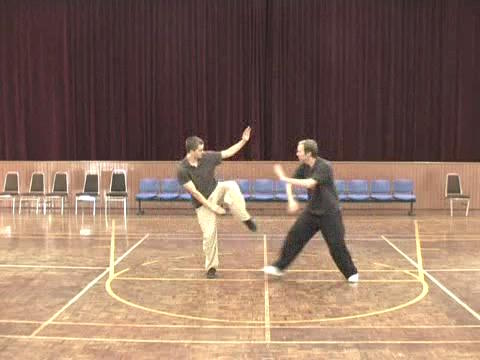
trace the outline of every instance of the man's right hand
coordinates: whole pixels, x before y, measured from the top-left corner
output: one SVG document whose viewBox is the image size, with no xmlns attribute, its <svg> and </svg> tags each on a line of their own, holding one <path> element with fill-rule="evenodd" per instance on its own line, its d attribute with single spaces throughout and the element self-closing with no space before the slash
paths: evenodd
<svg viewBox="0 0 480 360">
<path fill-rule="evenodd" d="M 220 215 L 224 215 L 226 212 L 226 210 L 222 207 L 216 204 L 214 205 L 213 205 L 212 209 L 216 214 Z"/>
</svg>

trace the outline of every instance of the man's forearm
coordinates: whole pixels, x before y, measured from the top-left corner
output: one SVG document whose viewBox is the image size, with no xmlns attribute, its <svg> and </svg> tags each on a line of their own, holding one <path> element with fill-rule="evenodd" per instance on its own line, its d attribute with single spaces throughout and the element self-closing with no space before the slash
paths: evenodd
<svg viewBox="0 0 480 360">
<path fill-rule="evenodd" d="M 317 183 L 314 179 L 308 178 L 310 179 L 302 179 L 290 178 L 286 177 L 282 179 L 280 179 L 292 185 L 298 186 L 306 188 L 310 188 L 314 187 Z"/>
<path fill-rule="evenodd" d="M 243 148 L 247 141 L 246 141 L 242 139 L 238 142 L 222 152 L 222 157 L 224 158 L 228 158 L 233 156 Z"/>
</svg>

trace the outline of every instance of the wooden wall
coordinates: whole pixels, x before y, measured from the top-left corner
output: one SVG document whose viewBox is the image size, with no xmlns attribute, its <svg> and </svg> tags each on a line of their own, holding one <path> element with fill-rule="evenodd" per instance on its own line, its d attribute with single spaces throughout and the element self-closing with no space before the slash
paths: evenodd
<svg viewBox="0 0 480 360">
<path fill-rule="evenodd" d="M 461 175 L 464 192 L 472 196 L 471 209 L 480 208 L 480 191 L 477 180 L 480 176 L 480 163 L 439 163 L 417 162 L 333 162 L 336 179 L 348 179 L 361 178 L 370 180 L 383 178 L 392 180 L 396 178 L 409 178 L 414 180 L 417 197 L 416 209 L 446 209 L 448 205 L 444 198 L 445 179 L 448 172 L 456 172 Z M 21 191 L 28 191 L 30 177 L 33 171 L 44 171 L 47 176 L 48 191 L 50 192 L 55 171 L 65 171 L 69 172 L 70 191 L 72 195 L 82 190 L 85 170 L 93 170 L 99 172 L 101 176 L 101 194 L 108 190 L 112 168 L 122 168 L 127 170 L 129 197 L 129 208 L 136 207 L 135 194 L 138 190 L 140 179 L 147 177 L 175 177 L 176 171 L 176 162 L 101 161 L 55 162 L 38 162 L 34 161 L 16 162 L 2 161 L 0 165 L 0 175 L 3 189 L 3 180 L 7 171 L 20 171 Z M 239 178 L 253 179 L 258 178 L 274 178 L 272 170 L 273 162 L 264 162 L 226 161 L 217 169 L 217 177 L 226 179 Z M 372 204 L 352 205 L 346 206 L 399 208 L 395 205 L 382 205 Z M 296 166 L 297 162 L 282 162 L 287 170 L 291 173 Z M 70 204 L 74 204 L 73 195 L 70 199 Z M 0 206 L 6 206 L 6 202 L 1 202 Z"/>
</svg>

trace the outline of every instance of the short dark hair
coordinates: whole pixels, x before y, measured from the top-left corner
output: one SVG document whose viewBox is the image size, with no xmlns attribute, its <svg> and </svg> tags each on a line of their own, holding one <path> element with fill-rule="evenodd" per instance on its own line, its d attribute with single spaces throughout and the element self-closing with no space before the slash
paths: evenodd
<svg viewBox="0 0 480 360">
<path fill-rule="evenodd" d="M 304 146 L 304 150 L 305 154 L 310 153 L 312 157 L 317 157 L 318 155 L 318 146 L 316 141 L 312 139 L 306 139 L 300 141 L 299 144 L 301 144 Z"/>
<path fill-rule="evenodd" d="M 191 151 L 196 151 L 199 146 L 204 144 L 203 140 L 200 138 L 196 136 L 191 136 L 186 139 L 185 144 L 186 148 L 186 152 L 188 153 Z"/>
</svg>

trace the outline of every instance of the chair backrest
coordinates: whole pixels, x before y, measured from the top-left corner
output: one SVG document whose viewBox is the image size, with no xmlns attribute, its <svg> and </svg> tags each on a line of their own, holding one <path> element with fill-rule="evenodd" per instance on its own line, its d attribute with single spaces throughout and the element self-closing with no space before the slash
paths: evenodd
<svg viewBox="0 0 480 360">
<path fill-rule="evenodd" d="M 85 177 L 84 190 L 85 193 L 94 193 L 98 194 L 99 192 L 99 178 L 98 174 L 94 173 L 87 173 Z"/>
<path fill-rule="evenodd" d="M 380 179 L 376 179 L 371 182 L 371 193 L 374 194 L 390 194 L 390 181 L 388 180 Z"/>
<path fill-rule="evenodd" d="M 161 180 L 161 192 L 164 193 L 178 193 L 180 188 L 179 181 L 175 178 L 166 178 Z"/>
<path fill-rule="evenodd" d="M 278 180 L 275 183 L 275 187 L 277 195 L 278 194 L 286 194 L 286 183 L 284 181 Z"/>
<path fill-rule="evenodd" d="M 346 184 L 345 180 L 335 180 L 335 187 L 338 195 L 347 193 L 346 192 Z"/>
<path fill-rule="evenodd" d="M 127 192 L 127 188 L 126 171 L 123 169 L 116 169 L 112 171 L 110 187 L 110 192 L 123 192 L 121 193 Z"/>
<path fill-rule="evenodd" d="M 240 189 L 242 194 L 250 194 L 250 183 L 248 179 L 237 179 L 236 181 L 239 186 Z"/>
<path fill-rule="evenodd" d="M 452 195 L 462 195 L 463 193 L 461 182 L 459 174 L 455 173 L 448 173 L 446 177 L 445 196 Z"/>
<path fill-rule="evenodd" d="M 356 180 L 351 180 L 349 183 L 349 193 L 352 194 L 368 194 L 368 181 L 363 179 L 354 179 Z"/>
<path fill-rule="evenodd" d="M 68 176 L 66 172 L 56 172 L 54 176 L 53 186 L 52 188 L 52 192 L 67 193 L 68 193 Z"/>
<path fill-rule="evenodd" d="M 270 179 L 257 179 L 254 181 L 253 188 L 253 192 L 259 194 L 273 194 L 274 188 L 274 181 Z"/>
<path fill-rule="evenodd" d="M 401 193 L 409 194 L 413 194 L 413 180 L 407 179 L 395 179 L 393 183 L 393 192 L 398 194 Z"/>
<path fill-rule="evenodd" d="M 143 193 L 159 193 L 160 191 L 160 183 L 159 179 L 153 178 L 145 178 L 140 180 L 140 192 Z"/>
<path fill-rule="evenodd" d="M 30 192 L 35 193 L 45 193 L 45 189 L 44 174 L 41 172 L 34 172 L 31 177 L 30 188 Z"/>
<path fill-rule="evenodd" d="M 17 172 L 8 172 L 6 175 L 4 183 L 4 192 L 11 192 L 18 193 L 19 191 L 19 173 Z"/>
</svg>

